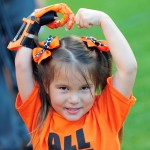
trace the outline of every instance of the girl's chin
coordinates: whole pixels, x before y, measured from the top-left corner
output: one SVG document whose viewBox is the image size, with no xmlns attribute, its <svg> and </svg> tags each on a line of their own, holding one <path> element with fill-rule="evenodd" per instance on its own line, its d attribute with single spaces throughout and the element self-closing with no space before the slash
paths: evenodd
<svg viewBox="0 0 150 150">
<path fill-rule="evenodd" d="M 66 120 L 71 121 L 77 121 L 82 117 L 65 117 Z"/>
</svg>

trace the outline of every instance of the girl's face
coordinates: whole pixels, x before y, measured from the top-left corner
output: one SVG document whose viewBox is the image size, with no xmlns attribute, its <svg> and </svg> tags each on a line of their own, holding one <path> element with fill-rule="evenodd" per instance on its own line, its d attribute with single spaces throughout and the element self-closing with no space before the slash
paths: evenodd
<svg viewBox="0 0 150 150">
<path fill-rule="evenodd" d="M 75 121 L 79 119 L 90 110 L 93 105 L 94 100 L 95 88 L 94 84 L 89 77 L 88 79 L 87 77 L 87 82 L 85 81 L 84 77 L 80 74 L 78 70 L 74 68 L 70 68 L 69 71 L 64 70 L 66 69 L 62 69 L 54 76 L 54 80 L 53 80 L 50 85 L 49 92 L 50 97 L 52 106 L 56 112 L 63 116 L 66 119 L 70 121 Z"/>
</svg>

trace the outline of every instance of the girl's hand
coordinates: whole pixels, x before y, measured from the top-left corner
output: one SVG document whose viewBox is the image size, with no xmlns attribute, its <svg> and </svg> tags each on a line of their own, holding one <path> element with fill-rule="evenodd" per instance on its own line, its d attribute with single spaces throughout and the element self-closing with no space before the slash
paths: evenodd
<svg viewBox="0 0 150 150">
<path fill-rule="evenodd" d="M 84 8 L 80 8 L 77 13 L 75 17 L 75 21 L 79 28 L 89 28 L 95 25 L 98 26 L 100 26 L 100 22 L 101 18 L 102 17 L 104 13 L 100 11 L 89 9 Z"/>
</svg>

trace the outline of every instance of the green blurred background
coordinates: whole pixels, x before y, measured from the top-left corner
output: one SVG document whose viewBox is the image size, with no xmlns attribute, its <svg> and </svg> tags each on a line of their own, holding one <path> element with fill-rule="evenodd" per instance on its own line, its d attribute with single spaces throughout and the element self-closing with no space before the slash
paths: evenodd
<svg viewBox="0 0 150 150">
<path fill-rule="evenodd" d="M 124 135 L 123 139 L 122 150 L 150 150 L 150 75 L 149 77 L 150 69 L 150 54 L 149 50 L 150 44 L 150 0 L 133 0 L 135 1 L 129 0 L 94 0 L 90 1 L 80 0 L 47 0 L 45 5 L 49 5 L 57 3 L 65 3 L 72 9 L 75 14 L 80 7 L 94 9 L 103 11 L 109 14 L 120 29 L 127 39 L 134 53 L 138 63 L 138 70 L 137 77 L 133 91 L 134 95 L 136 96 L 137 100 L 136 104 L 133 106 L 125 123 Z M 41 35 L 40 36 L 40 40 L 47 38 L 49 34 L 55 35 L 59 35 L 60 38 L 65 36 L 74 34 L 80 36 L 86 35 L 90 35 L 95 37 L 99 39 L 104 39 L 103 35 L 101 31 L 98 27 L 93 27 L 90 29 L 79 29 L 75 25 L 71 31 L 65 31 L 65 27 L 55 30 L 51 30 L 45 27 Z"/>
</svg>

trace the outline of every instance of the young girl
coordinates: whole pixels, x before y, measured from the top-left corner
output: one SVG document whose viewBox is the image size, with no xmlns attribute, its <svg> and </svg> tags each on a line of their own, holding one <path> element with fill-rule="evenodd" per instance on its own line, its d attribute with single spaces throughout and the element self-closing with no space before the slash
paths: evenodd
<svg viewBox="0 0 150 150">
<path fill-rule="evenodd" d="M 112 20 L 108 15 L 100 11 L 80 8 L 75 17 L 75 22 L 82 32 L 82 28 L 89 28 L 96 25 L 101 28 L 107 41 L 108 46 L 104 43 L 90 37 L 84 37 L 80 38 L 73 36 L 63 38 L 59 41 L 58 37 L 50 37 L 45 43 L 43 52 L 39 53 L 34 52 L 39 48 L 32 49 L 24 47 L 20 48 L 16 56 L 15 65 L 16 63 L 16 73 L 19 91 L 16 103 L 16 107 L 23 119 L 31 135 L 33 148 L 40 150 L 77 150 L 81 149 L 96 150 L 120 150 L 120 143 L 118 134 L 127 116 L 131 106 L 135 103 L 135 99 L 132 95 L 132 90 L 136 75 L 137 64 L 135 58 L 129 45 L 124 37 Z M 111 54 L 116 66 L 116 72 L 111 76 Z M 95 95 L 96 91 L 100 86 L 101 94 Z M 33 53 L 34 62 L 32 65 L 32 54 Z M 46 44 L 52 47 L 50 51 Z"/>
</svg>

